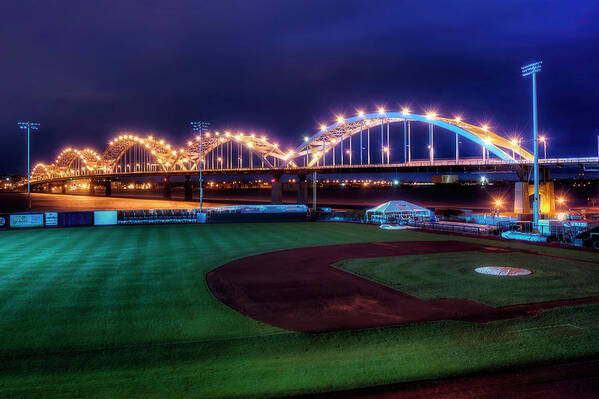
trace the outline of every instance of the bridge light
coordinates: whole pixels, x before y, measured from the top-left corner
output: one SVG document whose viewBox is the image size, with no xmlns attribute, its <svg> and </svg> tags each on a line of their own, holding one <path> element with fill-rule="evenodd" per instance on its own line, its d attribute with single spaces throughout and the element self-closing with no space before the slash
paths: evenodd
<svg viewBox="0 0 599 399">
<path fill-rule="evenodd" d="M 539 141 L 544 142 L 546 141 L 546 137 L 544 136 L 539 136 Z"/>
<path fill-rule="evenodd" d="M 437 115 L 437 114 L 433 112 L 429 112 L 426 114 L 426 118 L 429 119 L 435 118 Z"/>
<path fill-rule="evenodd" d="M 230 132 L 228 131 L 226 131 L 225 134 L 226 137 L 230 137 Z"/>
<path fill-rule="evenodd" d="M 266 137 L 264 136 L 262 136 L 261 139 L 262 141 L 266 141 Z"/>
<path fill-rule="evenodd" d="M 151 136 L 148 136 L 148 140 L 151 140 L 149 141 L 153 140 L 153 136 L 149 135 Z"/>
<path fill-rule="evenodd" d="M 384 107 L 379 107 L 378 109 L 378 113 L 380 114 L 384 114 L 385 112 L 385 111 Z"/>
<path fill-rule="evenodd" d="M 337 122 L 339 123 L 343 123 L 344 121 L 344 117 L 340 115 L 340 116 L 337 117 Z"/>
<path fill-rule="evenodd" d="M 483 131 L 487 131 L 488 129 L 488 125 L 484 124 L 486 125 L 482 125 L 482 127 L 481 127 Z"/>
<path fill-rule="evenodd" d="M 557 197 L 557 200 L 558 204 L 563 205 L 565 202 L 565 198 L 561 197 Z"/>
<path fill-rule="evenodd" d="M 192 141 L 188 141 L 187 143 L 190 147 L 192 145 Z"/>
<path fill-rule="evenodd" d="M 216 136 L 219 136 L 220 134 L 217 130 L 215 133 Z"/>
<path fill-rule="evenodd" d="M 487 145 L 491 143 L 491 142 L 490 138 L 486 137 L 484 140 L 485 144 L 487 144 Z"/>
<path fill-rule="evenodd" d="M 455 116 L 455 118 L 454 118 L 457 123 L 460 123 L 461 121 L 461 117 L 459 116 Z"/>
<path fill-rule="evenodd" d="M 401 112 L 403 112 L 401 113 L 405 115 L 409 114 L 410 110 L 406 107 L 404 107 Z"/>
<path fill-rule="evenodd" d="M 364 115 L 364 111 L 360 110 L 358 112 L 358 116 L 361 117 L 365 116 Z"/>
<path fill-rule="evenodd" d="M 254 133 L 251 133 L 250 136 L 252 138 L 256 137 L 255 136 Z"/>
<path fill-rule="evenodd" d="M 500 199 L 496 199 L 495 202 L 495 204 L 497 208 L 501 207 L 502 203 L 502 200 Z"/>
<path fill-rule="evenodd" d="M 326 125 L 323 124 L 321 125 L 320 126 L 321 131 L 325 131 L 326 129 Z M 341 118 L 340 122 L 341 122 L 344 120 Z M 339 122 L 339 117 L 338 120 Z"/>
<path fill-rule="evenodd" d="M 273 147 L 274 146 L 276 148 L 278 148 L 278 143 L 274 143 Z"/>
<path fill-rule="evenodd" d="M 160 140 L 159 143 L 162 145 L 164 145 L 164 140 Z"/>
<path fill-rule="evenodd" d="M 195 139 L 197 141 L 201 140 L 200 139 L 200 136 L 196 136 Z"/>
</svg>

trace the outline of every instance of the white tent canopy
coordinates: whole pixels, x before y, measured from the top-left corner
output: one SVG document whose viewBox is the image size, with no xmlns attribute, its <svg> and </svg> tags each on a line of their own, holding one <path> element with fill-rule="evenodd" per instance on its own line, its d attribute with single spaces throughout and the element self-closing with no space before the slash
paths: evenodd
<svg viewBox="0 0 599 399">
<path fill-rule="evenodd" d="M 402 200 L 397 201 L 390 201 L 373 208 L 366 210 L 366 216 L 367 222 L 386 223 L 408 223 L 414 221 L 422 221 L 431 217 L 431 211 L 425 208 Z"/>
</svg>

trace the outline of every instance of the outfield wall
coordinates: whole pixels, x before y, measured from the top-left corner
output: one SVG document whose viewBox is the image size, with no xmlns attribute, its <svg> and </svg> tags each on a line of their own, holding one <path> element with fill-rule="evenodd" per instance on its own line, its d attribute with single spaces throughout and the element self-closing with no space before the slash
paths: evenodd
<svg viewBox="0 0 599 399">
<path fill-rule="evenodd" d="M 66 212 L 22 212 L 10 214 L 0 214 L 0 229 L 15 229 L 46 228 L 88 226 L 102 226 L 136 224 L 178 224 L 182 223 L 195 224 L 212 223 L 275 222 L 304 222 L 309 220 L 309 209 L 304 205 L 241 205 L 228 207 L 208 208 L 201 211 L 197 209 L 157 209 L 90 211 Z"/>
</svg>

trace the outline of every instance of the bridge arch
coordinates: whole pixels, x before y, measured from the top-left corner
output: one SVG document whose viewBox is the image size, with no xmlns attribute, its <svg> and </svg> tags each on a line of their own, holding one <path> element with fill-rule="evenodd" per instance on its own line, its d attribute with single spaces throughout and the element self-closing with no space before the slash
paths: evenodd
<svg viewBox="0 0 599 399">
<path fill-rule="evenodd" d="M 118 164 L 125 157 L 126 164 L 131 166 L 131 172 L 137 169 L 140 159 L 149 160 L 156 160 L 155 164 L 154 171 L 170 171 L 175 164 L 180 152 L 173 146 L 161 139 L 155 139 L 152 135 L 145 138 L 130 134 L 119 135 L 109 142 L 109 145 L 102 156 L 102 166 L 105 173 L 119 172 Z M 131 150 L 135 150 L 131 158 L 127 160 L 127 156 Z M 133 164 L 130 163 L 131 159 L 135 160 Z"/>
<path fill-rule="evenodd" d="M 48 179 L 54 177 L 54 165 L 50 164 L 50 166 L 40 162 L 36 164 L 33 168 L 31 172 L 31 180 L 35 180 Z"/>
<path fill-rule="evenodd" d="M 255 155 L 262 163 L 266 167 L 272 168 L 278 166 L 278 161 L 285 163 L 293 153 L 292 150 L 286 153 L 282 151 L 277 143 L 272 143 L 264 136 L 258 136 L 254 134 L 245 134 L 240 132 L 236 134 L 226 131 L 224 132 L 207 132 L 202 135 L 201 143 L 202 147 L 201 153 L 205 165 L 226 169 L 235 165 L 233 158 L 237 155 L 238 165 L 243 166 L 243 148 L 249 153 L 250 165 L 251 167 Z M 178 163 L 182 170 L 197 170 L 200 162 L 200 137 L 196 136 L 193 140 L 189 140 L 186 146 L 179 156 Z M 222 161 L 229 161 L 228 165 L 223 164 Z M 206 161 L 212 159 L 211 165 Z M 216 157 L 217 163 L 213 162 Z M 236 143 L 238 148 L 234 148 Z"/>
<path fill-rule="evenodd" d="M 313 166 L 325 155 L 342 141 L 351 137 L 365 129 L 377 127 L 385 123 L 391 123 L 407 121 L 414 121 L 426 123 L 450 131 L 483 147 L 489 152 L 501 159 L 510 163 L 516 163 L 515 158 L 508 154 L 507 150 L 512 151 L 513 154 L 517 154 L 526 160 L 532 160 L 533 156 L 525 150 L 517 143 L 509 140 L 491 131 L 488 127 L 471 125 L 458 118 L 452 119 L 440 117 L 431 114 L 423 115 L 406 112 L 385 112 L 363 114 L 346 119 L 340 118 L 336 123 L 322 127 L 320 131 L 309 137 L 295 150 L 292 158 L 310 157 L 307 166 Z"/>
<path fill-rule="evenodd" d="M 88 148 L 81 150 L 69 147 L 62 151 L 57 157 L 53 165 L 52 171 L 54 175 L 62 176 L 71 175 L 83 175 L 95 171 L 97 167 L 101 162 L 101 157 L 93 150 Z"/>
</svg>

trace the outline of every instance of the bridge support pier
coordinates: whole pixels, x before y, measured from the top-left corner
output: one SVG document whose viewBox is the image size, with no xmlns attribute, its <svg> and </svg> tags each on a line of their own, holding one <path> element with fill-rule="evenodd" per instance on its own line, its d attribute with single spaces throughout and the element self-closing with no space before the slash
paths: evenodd
<svg viewBox="0 0 599 399">
<path fill-rule="evenodd" d="M 282 204 L 283 200 L 283 195 L 282 184 L 280 180 L 281 175 L 275 175 L 274 177 L 273 175 L 273 180 L 271 190 L 271 203 L 274 204 Z"/>
<path fill-rule="evenodd" d="M 164 181 L 163 192 L 163 198 L 168 199 L 172 198 L 171 197 L 171 191 L 170 178 L 169 176 L 165 176 L 163 180 Z"/>
<path fill-rule="evenodd" d="M 61 192 L 62 194 L 66 194 L 66 185 L 63 181 L 61 184 Z"/>
<path fill-rule="evenodd" d="M 307 203 L 308 195 L 308 184 L 306 180 L 306 175 L 304 174 L 299 174 L 298 177 L 298 181 L 297 202 L 299 204 L 303 204 Z"/>
<path fill-rule="evenodd" d="M 534 184 L 530 184 L 527 182 L 515 182 L 514 213 L 521 214 L 527 214 L 532 213 L 532 205 L 534 194 Z M 554 215 L 556 210 L 555 203 L 554 183 L 546 181 L 539 188 L 539 212 L 542 214 Z"/>
<path fill-rule="evenodd" d="M 111 181 L 110 179 L 106 179 L 105 184 L 105 196 L 110 197 L 112 195 L 111 188 Z"/>
<path fill-rule="evenodd" d="M 189 201 L 193 200 L 193 188 L 192 184 L 191 177 L 190 175 L 186 175 L 185 178 L 184 189 L 185 197 L 184 197 L 186 201 Z"/>
<path fill-rule="evenodd" d="M 88 191 L 89 195 L 94 195 L 95 193 L 95 187 L 96 181 L 95 183 L 94 179 L 91 179 L 89 183 L 89 189 Z"/>
</svg>

